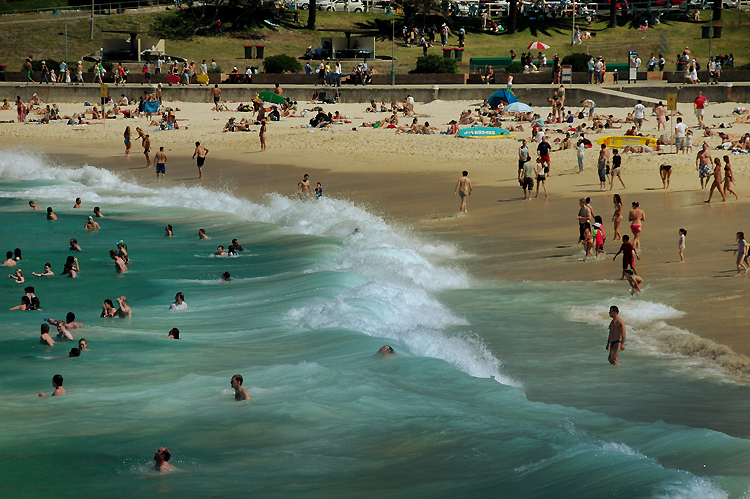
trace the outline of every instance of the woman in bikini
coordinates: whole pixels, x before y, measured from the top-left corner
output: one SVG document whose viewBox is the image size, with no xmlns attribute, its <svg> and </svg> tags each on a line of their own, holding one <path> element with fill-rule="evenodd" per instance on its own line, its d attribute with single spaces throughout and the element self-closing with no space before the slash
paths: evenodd
<svg viewBox="0 0 750 499">
<path fill-rule="evenodd" d="M 722 177 L 721 158 L 714 158 L 714 166 L 712 174 L 714 178 L 710 190 L 709 197 L 706 203 L 710 203 L 713 195 L 714 190 L 718 190 L 721 195 L 724 202 L 726 201 L 726 196 L 722 187 L 723 181 Z"/>
<path fill-rule="evenodd" d="M 591 252 L 594 247 L 594 239 L 593 237 L 590 223 L 584 223 L 584 228 L 583 239 L 582 244 L 584 245 L 585 251 L 586 256 L 590 256 Z"/>
<path fill-rule="evenodd" d="M 661 164 L 660 167 L 660 176 L 662 180 L 663 184 L 663 188 L 665 189 L 669 187 L 670 179 L 672 172 L 672 166 L 668 164 Z"/>
<path fill-rule="evenodd" d="M 630 227 L 632 232 L 634 236 L 633 246 L 636 248 L 640 248 L 640 241 L 639 237 L 642 230 L 642 224 L 645 220 L 645 214 L 639 207 L 639 202 L 632 202 L 632 209 L 629 213 L 629 222 L 631 223 Z"/>
<path fill-rule="evenodd" d="M 731 185 L 734 181 L 733 174 L 730 162 L 729 156 L 725 155 L 724 154 L 723 159 L 725 163 L 724 172 L 724 190 L 726 194 L 728 192 L 734 194 L 737 200 L 740 197 L 732 190 Z"/>
<path fill-rule="evenodd" d="M 614 194 L 613 198 L 613 202 L 615 209 L 612 219 L 614 223 L 614 240 L 621 239 L 621 234 L 619 231 L 619 226 L 621 222 L 622 218 L 622 202 L 621 198 L 619 194 Z"/>
</svg>

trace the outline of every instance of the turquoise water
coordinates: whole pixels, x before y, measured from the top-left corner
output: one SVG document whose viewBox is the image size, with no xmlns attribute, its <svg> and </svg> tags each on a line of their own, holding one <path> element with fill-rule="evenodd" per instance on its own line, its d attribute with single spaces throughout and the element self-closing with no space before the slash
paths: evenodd
<svg viewBox="0 0 750 499">
<path fill-rule="evenodd" d="M 456 246 L 418 236 L 346 201 L 330 199 L 305 204 L 270 193 L 261 205 L 201 188 L 139 186 L 93 166 L 56 167 L 52 159 L 10 151 L 0 155 L 0 233 L 4 251 L 22 248 L 26 285 L 4 279 L 0 288 L 0 495 L 4 498 L 69 497 L 270 497 L 376 497 L 737 498 L 750 496 L 747 386 L 732 381 L 731 374 L 676 347 L 696 338 L 667 324 L 681 314 L 656 293 L 641 299 L 628 299 L 620 283 L 516 283 L 484 281 L 464 270 L 471 258 Z M 61 318 L 70 310 L 86 325 L 73 336 L 86 338 L 92 350 L 75 359 L 61 359 L 74 344 L 67 341 L 48 348 L 38 344 L 39 326 L 45 317 Z M 619 304 L 630 330 L 620 369 L 606 364 L 606 309 Z M 133 319 L 99 319 L 102 300 L 127 295 Z M 127 242 L 132 263 L 128 274 L 117 275 L 107 253 L 121 238 Z M 153 451 L 168 445 L 179 472 L 160 476 L 151 471 Z M 71 236 L 81 243 L 79 279 L 61 276 Z M 34 286 L 44 311 L 7 311 L 20 302 L 24 285 Z M 243 375 L 251 403 L 235 403 L 228 381 L 235 372 Z M 68 396 L 38 399 L 56 373 L 63 374 Z M 237 258 L 212 258 L 217 244 L 227 245 L 237 237 L 246 248 Z M 95 204 L 105 215 L 98 233 L 85 233 L 83 223 Z M 44 211 L 29 211 L 28 200 L 55 208 L 59 221 L 46 222 Z M 184 292 L 188 311 L 167 312 L 177 291 Z M 374 354 L 386 343 L 399 354 L 385 359 Z M 56 277 L 36 278 L 45 262 L 51 263 Z M 172 326 L 181 329 L 179 342 L 165 339 Z M 197 229 L 204 227 L 213 240 L 198 241 Z M 71 209 L 75 196 L 84 198 L 83 210 Z M 173 224 L 175 237 L 165 239 L 163 226 Z M 233 274 L 230 283 L 219 280 L 223 271 Z"/>
</svg>

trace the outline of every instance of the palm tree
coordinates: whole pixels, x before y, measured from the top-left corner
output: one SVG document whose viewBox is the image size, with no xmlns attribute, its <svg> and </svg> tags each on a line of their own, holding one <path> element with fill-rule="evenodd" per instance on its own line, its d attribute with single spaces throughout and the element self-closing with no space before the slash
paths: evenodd
<svg viewBox="0 0 750 499">
<path fill-rule="evenodd" d="M 609 0 L 610 2 L 610 15 L 609 28 L 614 28 L 617 26 L 616 22 L 618 6 L 616 2 L 616 0 Z"/>
<path fill-rule="evenodd" d="M 714 0 L 713 5 L 713 20 L 716 21 L 721 20 L 722 12 L 722 0 Z"/>
<path fill-rule="evenodd" d="M 517 0 L 510 0 L 509 5 L 509 16 L 508 27 L 507 32 L 511 34 L 515 33 L 517 29 L 517 13 L 518 11 Z"/>
<path fill-rule="evenodd" d="M 316 30 L 316 19 L 317 7 L 316 0 L 309 0 L 308 17 L 307 29 Z"/>
</svg>

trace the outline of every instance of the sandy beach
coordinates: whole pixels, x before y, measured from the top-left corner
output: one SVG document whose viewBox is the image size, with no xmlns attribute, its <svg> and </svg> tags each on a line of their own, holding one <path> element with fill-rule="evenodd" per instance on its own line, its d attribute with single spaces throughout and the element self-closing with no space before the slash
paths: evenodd
<svg viewBox="0 0 750 499">
<path fill-rule="evenodd" d="M 671 346 L 673 353 L 714 360 L 740 381 L 750 382 L 750 341 L 742 326 L 749 318 L 746 304 L 750 276 L 735 277 L 735 232 L 749 232 L 747 198 L 750 193 L 750 155 L 730 155 L 740 201 L 730 195 L 725 204 L 717 193 L 707 205 L 708 191 L 701 191 L 695 164 L 696 147 L 688 154 L 623 154 L 622 177 L 628 187 L 600 192 L 596 169 L 597 147 L 587 152 L 584 172 L 578 175 L 575 150 L 553 152 L 547 188 L 550 196 L 524 201 L 516 179 L 518 139 L 531 137 L 529 128 L 509 139 L 489 140 L 458 139 L 452 136 L 396 134 L 393 130 L 358 127 L 365 121 L 383 119 L 385 113 L 365 113 L 366 104 L 321 105 L 327 111 L 340 111 L 351 122 L 323 130 L 301 128 L 312 116 L 285 119 L 268 124 L 268 152 L 260 153 L 256 125 L 247 132 L 221 133 L 228 117 L 250 117 L 249 113 L 210 111 L 211 104 L 168 103 L 176 112 L 182 130 L 156 131 L 145 120 L 121 119 L 75 127 L 57 123 L 47 125 L 7 123 L 0 124 L 4 147 L 43 153 L 65 165 L 102 167 L 151 187 L 155 180 L 154 169 L 147 169 L 137 140 L 128 159 L 121 138 L 126 126 L 143 128 L 152 138 L 152 156 L 163 145 L 168 158 L 165 184 L 203 185 L 261 202 L 270 191 L 296 197 L 296 186 L 303 173 L 310 173 L 312 185 L 321 181 L 326 196 L 345 198 L 361 204 L 395 224 L 413 228 L 417 233 L 457 244 L 466 254 L 465 265 L 476 277 L 517 281 L 614 281 L 620 279 L 621 263 L 610 260 L 621 244 L 612 240 L 612 193 L 622 195 L 624 216 L 620 232 L 629 234 L 627 215 L 631 202 L 638 201 L 646 214 L 638 272 L 646 280 L 644 299 L 659 293 L 660 300 L 686 313 L 668 323 L 693 335 L 676 332 Z M 605 258 L 585 257 L 582 246 L 577 244 L 577 198 L 590 196 L 596 213 L 602 216 L 607 237 Z M 442 130 L 465 109 L 476 109 L 480 103 L 436 101 L 414 107 L 423 120 Z M 452 195 L 462 169 L 468 170 L 475 190 L 468 200 L 469 215 L 458 216 L 459 200 Z M 706 124 L 713 125 L 735 121 L 729 113 L 741 103 L 711 104 L 706 111 Z M 210 151 L 201 181 L 191 156 L 194 142 L 200 140 Z M 701 139 L 691 105 L 678 105 L 697 142 Z M 663 190 L 658 167 L 663 163 L 674 165 L 670 189 Z M 679 262 L 677 243 L 681 226 L 688 230 L 684 264 Z M 656 118 L 649 111 L 642 133 L 657 137 Z M 597 108 L 598 113 L 624 118 L 631 108 Z M 83 105 L 60 105 L 61 115 L 83 111 Z M 735 125 L 727 131 L 736 136 L 750 131 L 750 125 Z M 713 157 L 727 153 L 715 150 L 720 139 L 707 138 Z M 552 140 L 564 137 L 553 124 L 547 132 Z M 15 110 L 0 111 L 0 120 L 15 119 Z M 630 287 L 623 280 L 620 291 L 626 296 Z M 313 108 L 313 104 L 298 103 L 300 110 Z M 623 135 L 626 127 L 621 130 L 601 135 Z M 594 142 L 600 135 L 586 134 Z M 400 116 L 400 124 L 412 121 Z M 548 107 L 538 110 L 545 117 Z"/>
</svg>

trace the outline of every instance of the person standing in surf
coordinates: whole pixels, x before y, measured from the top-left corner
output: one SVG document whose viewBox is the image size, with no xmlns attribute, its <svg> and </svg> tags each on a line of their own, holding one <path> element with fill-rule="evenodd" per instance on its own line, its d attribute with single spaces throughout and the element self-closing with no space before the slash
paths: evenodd
<svg viewBox="0 0 750 499">
<path fill-rule="evenodd" d="M 469 214 L 466 205 L 466 200 L 467 196 L 471 195 L 473 188 L 470 180 L 468 177 L 468 171 L 462 171 L 462 177 L 458 181 L 454 193 L 454 197 L 456 197 L 456 193 L 460 194 L 461 200 L 460 213 L 464 213 Z"/>
<path fill-rule="evenodd" d="M 167 156 L 164 152 L 164 147 L 160 147 L 159 151 L 156 154 L 154 159 L 156 164 L 156 174 L 157 182 L 162 181 L 165 175 L 165 164 L 167 160 Z"/>
<path fill-rule="evenodd" d="M 195 159 L 197 155 L 197 165 L 199 172 L 199 179 L 202 179 L 202 167 L 204 164 L 207 155 L 209 151 L 208 149 L 204 147 L 197 141 L 195 144 L 195 149 L 192 158 Z"/>
<path fill-rule="evenodd" d="M 625 347 L 626 332 L 624 323 L 619 316 L 619 308 L 616 306 L 611 306 L 609 310 L 609 315 L 612 319 L 609 325 L 609 333 L 606 348 L 609 352 L 608 361 L 613 365 L 620 365 L 618 361 L 619 353 L 626 348 Z"/>
</svg>

